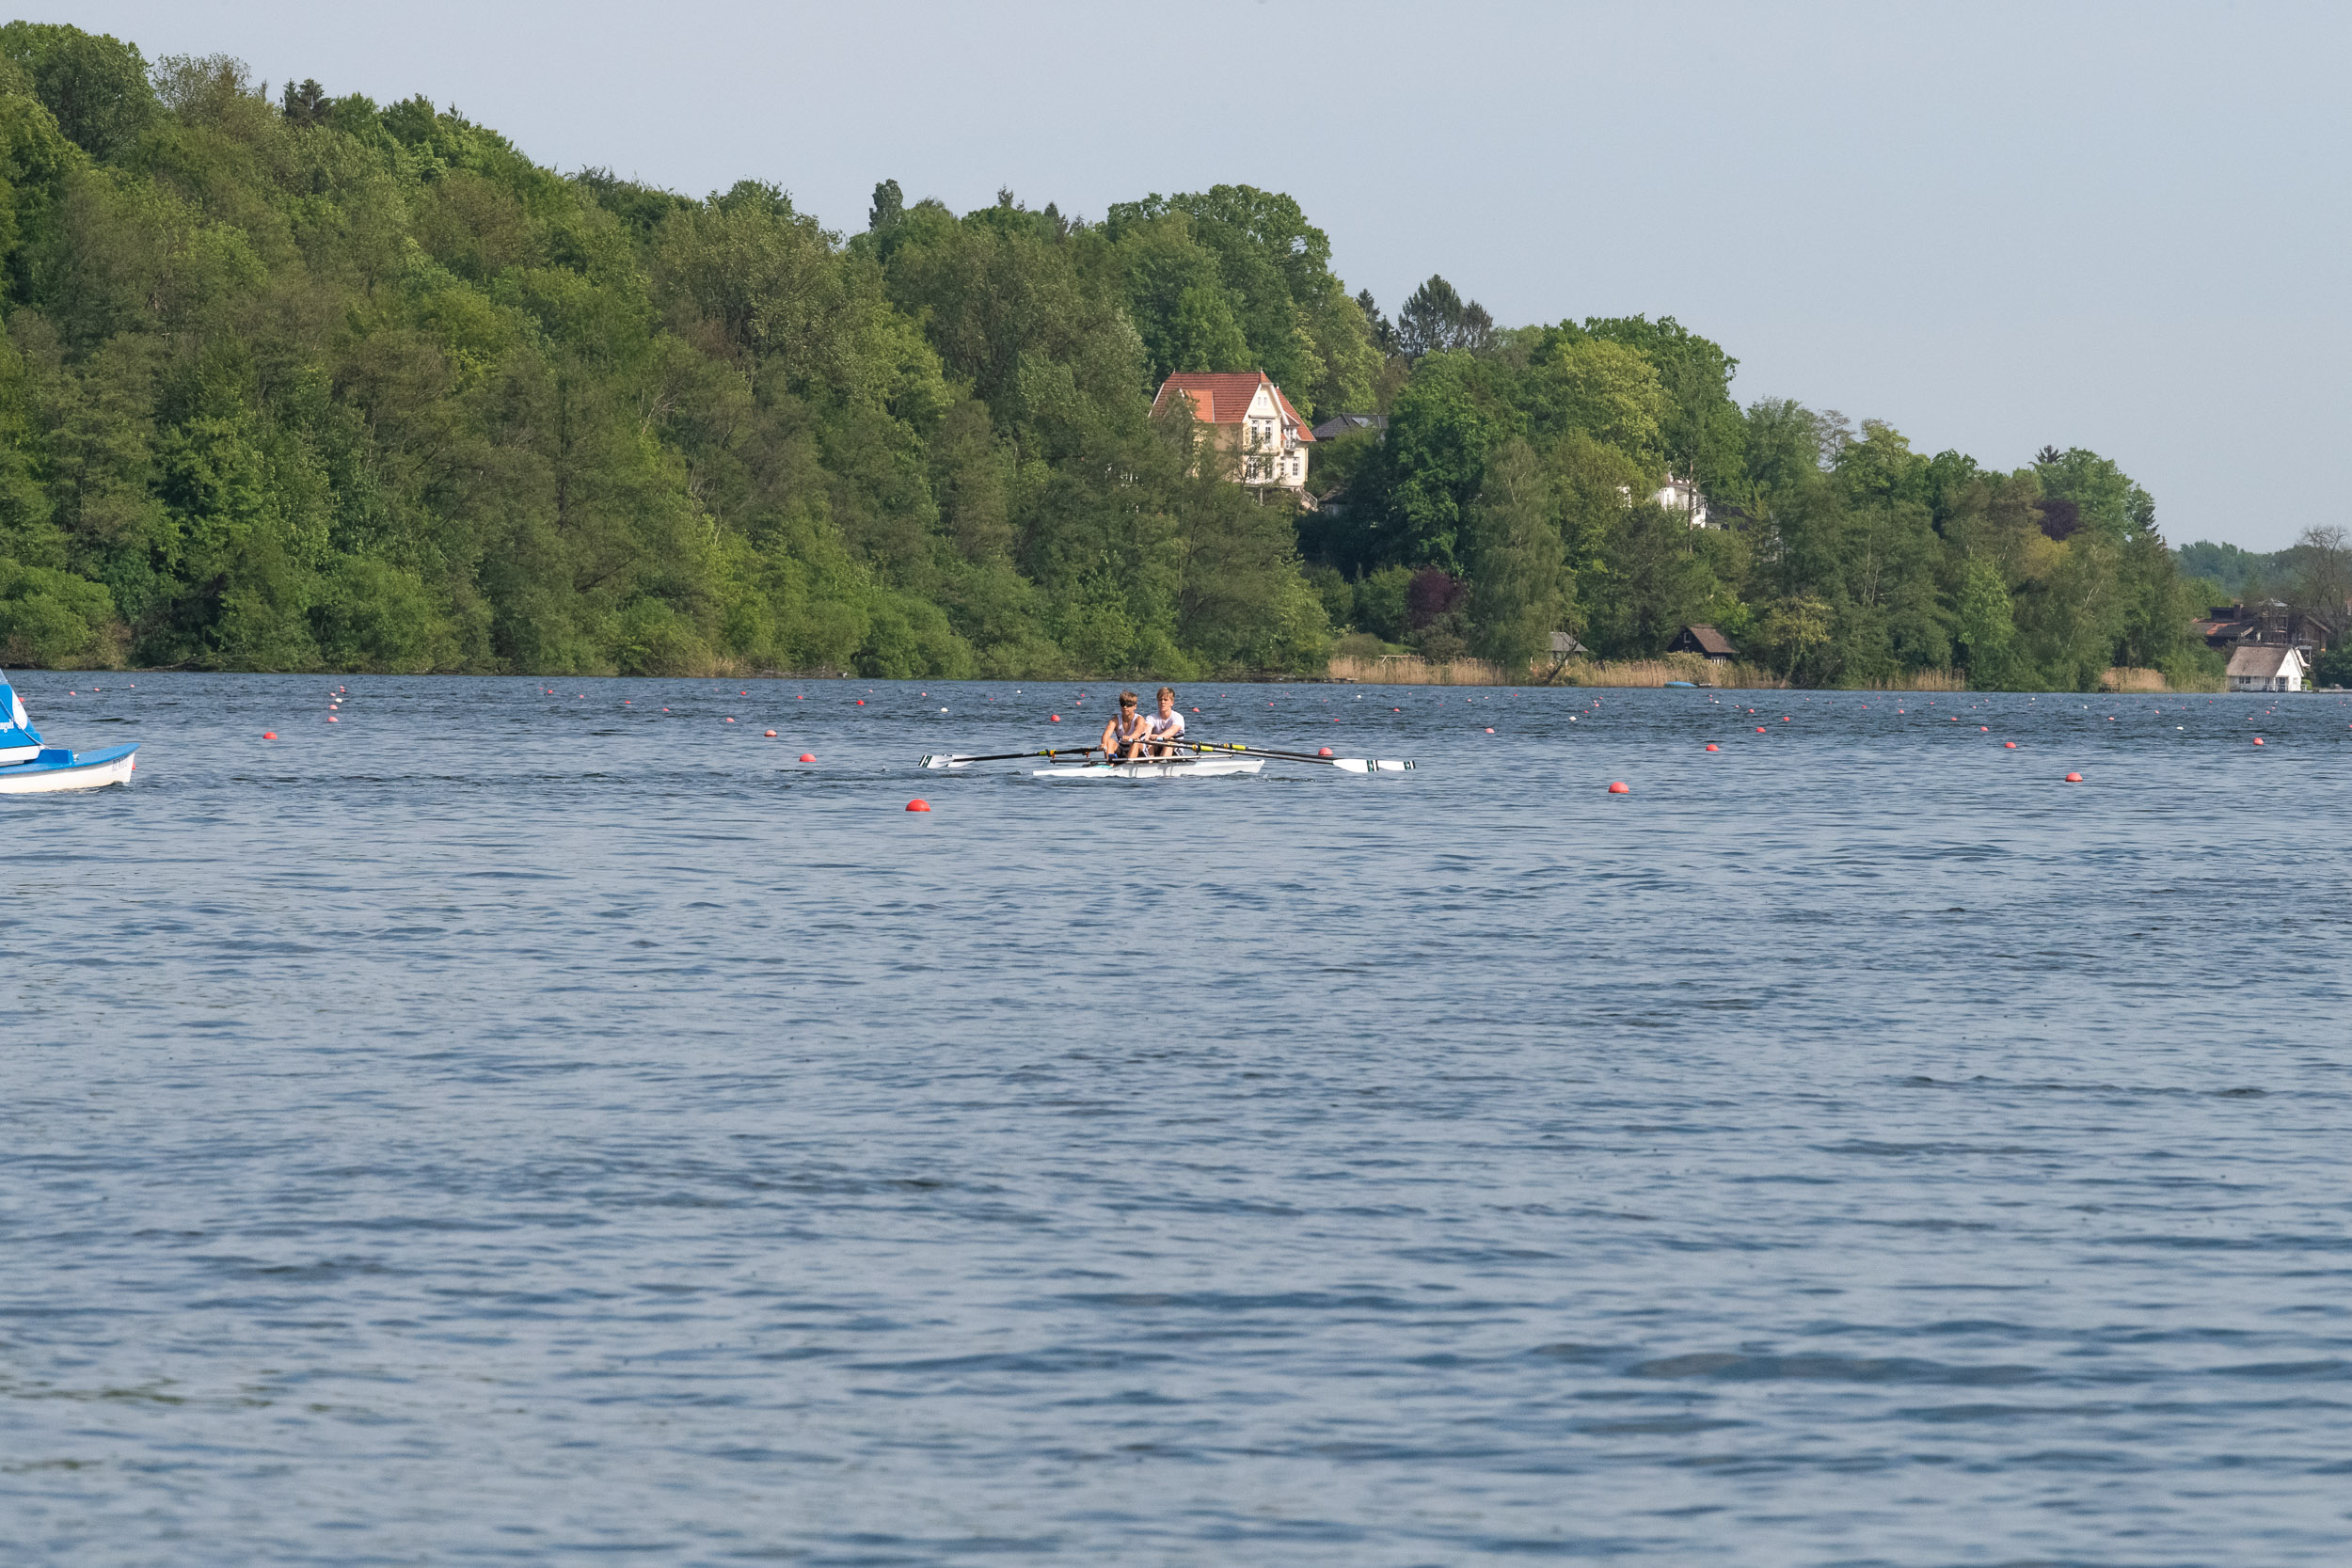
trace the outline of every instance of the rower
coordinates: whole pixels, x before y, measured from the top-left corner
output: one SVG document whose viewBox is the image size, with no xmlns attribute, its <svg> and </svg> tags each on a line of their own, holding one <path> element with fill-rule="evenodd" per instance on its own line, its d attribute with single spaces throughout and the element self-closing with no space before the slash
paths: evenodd
<svg viewBox="0 0 2352 1568">
<path fill-rule="evenodd" d="M 1147 718 L 1144 721 L 1152 742 L 1152 754 L 1157 756 L 1174 756 L 1177 752 L 1171 743 L 1181 738 L 1184 732 L 1184 720 L 1175 709 L 1175 694 L 1171 687 L 1163 686 L 1157 691 L 1157 713 Z"/>
<path fill-rule="evenodd" d="M 1136 760 L 1144 754 L 1144 744 L 1151 732 L 1150 722 L 1137 712 L 1137 696 L 1130 690 L 1120 693 L 1118 710 L 1106 722 L 1099 746 L 1109 762 Z"/>
</svg>

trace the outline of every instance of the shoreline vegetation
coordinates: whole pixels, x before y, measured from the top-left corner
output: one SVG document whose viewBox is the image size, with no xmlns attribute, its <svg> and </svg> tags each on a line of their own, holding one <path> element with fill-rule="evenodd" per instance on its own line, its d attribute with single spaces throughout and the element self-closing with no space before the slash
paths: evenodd
<svg viewBox="0 0 2352 1568">
<path fill-rule="evenodd" d="M 1559 630 L 1592 651 L 1561 683 L 1644 685 L 1696 676 L 1661 656 L 1684 625 L 1712 626 L 1740 650 L 1739 683 L 1899 689 L 2086 689 L 2126 678 L 2205 690 L 2222 668 L 2189 619 L 2233 587 L 2342 605 L 2352 578 L 2341 534 L 2274 556 L 2163 541 L 2153 499 L 2109 458 L 2052 445 L 2013 468 L 1921 451 L 1886 423 L 1731 391 L 1739 360 L 1669 317 L 1589 318 L 1508 327 L 1437 276 L 1389 312 L 1340 278 L 1327 237 L 1287 195 L 1237 184 L 1116 203 L 1091 220 L 1014 197 L 961 214 L 882 180 L 856 232 L 835 231 L 755 178 L 697 198 L 590 168 L 560 174 L 452 109 L 293 81 L 272 89 L 229 55 L 162 56 L 64 24 L 0 25 L 0 657 L 14 667 L 660 676 L 830 669 L 871 678 L 1320 679 L 1378 649 L 1399 681 L 1459 684 L 1534 668 Z M 1309 421 L 1362 414 L 1350 434 L 1311 445 L 1305 502 L 1242 487 L 1180 398 L 1155 418 L 1151 394 L 1176 371 L 1265 372 Z"/>
<path fill-rule="evenodd" d="M 1323 675 L 1244 675 L 1216 677 L 1231 684 L 1352 684 L 1388 686 L 1483 686 L 1524 688 L 1653 689 L 1682 680 L 1701 689 L 1791 689 L 1788 678 L 1742 661 L 1709 662 L 1696 656 L 1666 656 L 1658 659 L 1581 660 L 1553 672 L 1546 661 L 1532 662 L 1523 676 L 1514 678 L 1499 664 L 1471 657 L 1433 662 L 1417 655 L 1404 654 L 1374 657 L 1334 657 Z M 2095 689 L 2112 694 L 2222 693 L 2228 687 L 2222 676 L 2189 675 L 2187 684 L 2170 684 L 2162 671 L 2116 667 L 2104 671 Z M 810 681 L 883 678 L 838 669 L 790 671 L 728 666 L 682 673 L 676 678 Z M 1955 692 L 1988 689 L 1969 687 L 1962 671 L 1924 671 L 1867 687 L 1829 689 L 1908 692 Z M 174 673 L 150 666 L 32 665 L 14 668 L 72 673 L 95 669 L 138 674 Z M 530 672 L 377 672 L 326 670 L 243 673 L 479 673 L 537 679 Z M 1100 685 L 1125 677 L 1064 673 L 1055 678 Z M 618 672 L 571 672 L 578 678 L 614 678 Z"/>
<path fill-rule="evenodd" d="M 1518 679 L 1492 661 L 1463 658 L 1436 663 L 1414 655 L 1391 655 L 1374 657 L 1336 657 L 1329 666 L 1328 678 L 1336 682 L 1375 685 L 1486 686 L 1608 688 L 1658 688 L 1677 680 L 1714 689 L 1784 689 L 1792 687 L 1788 677 L 1744 661 L 1710 661 L 1696 655 L 1670 655 L 1652 659 L 1571 661 L 1554 674 L 1548 661 L 1536 661 Z M 2186 685 L 2170 685 L 2161 670 L 2119 668 L 2103 671 L 2096 689 L 2111 692 L 2157 693 L 2179 691 L 2219 692 L 2227 686 L 2223 677 L 2190 674 Z M 1962 671 L 1920 671 L 1855 689 L 1930 692 L 1973 691 Z"/>
</svg>

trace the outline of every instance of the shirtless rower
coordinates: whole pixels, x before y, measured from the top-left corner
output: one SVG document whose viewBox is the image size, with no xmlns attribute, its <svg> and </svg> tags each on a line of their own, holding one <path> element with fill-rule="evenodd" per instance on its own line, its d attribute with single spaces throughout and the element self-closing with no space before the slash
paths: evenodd
<svg viewBox="0 0 2352 1568">
<path fill-rule="evenodd" d="M 1151 754 L 1161 758 L 1178 754 L 1171 742 L 1181 739 L 1184 732 L 1184 720 L 1175 709 L 1175 694 L 1171 687 L 1163 686 L 1157 691 L 1157 712 L 1144 721 L 1152 744 Z"/>
<path fill-rule="evenodd" d="M 1151 722 L 1137 712 L 1137 696 L 1130 690 L 1120 693 L 1118 709 L 1106 722 L 1099 746 L 1106 759 L 1113 762 L 1137 760 L 1145 754 L 1143 748 L 1151 733 Z"/>
</svg>

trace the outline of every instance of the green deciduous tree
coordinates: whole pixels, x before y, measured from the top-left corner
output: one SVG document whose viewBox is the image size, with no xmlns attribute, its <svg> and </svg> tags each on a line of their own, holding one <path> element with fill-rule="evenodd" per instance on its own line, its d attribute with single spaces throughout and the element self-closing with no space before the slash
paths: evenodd
<svg viewBox="0 0 2352 1568">
<path fill-rule="evenodd" d="M 23 69 L 33 93 L 54 117 L 64 135 L 94 158 L 110 163 L 123 156 L 156 116 L 159 108 L 139 49 L 106 35 L 90 34 L 71 25 L 18 21 L 0 26 L 0 55 Z"/>
<path fill-rule="evenodd" d="M 1980 556 L 1971 556 L 1963 563 L 1954 630 L 1955 639 L 1963 650 L 1970 673 L 1983 685 L 1999 686 L 2010 673 L 2010 651 L 2016 636 L 2011 599 L 2001 571 L 1992 561 Z"/>
<path fill-rule="evenodd" d="M 1515 438 L 1503 445 L 1487 465 L 1486 483 L 1470 515 L 1468 555 L 1473 588 L 1470 608 L 1472 651 L 1513 671 L 1523 670 L 1531 659 L 1549 648 L 1550 634 L 1564 624 L 1568 612 L 1573 581 L 1566 568 L 1551 479 L 1528 443 Z"/>
<path fill-rule="evenodd" d="M 1430 562 L 1453 570 L 1459 565 L 1459 535 L 1465 509 L 1483 487 L 1487 452 L 1511 433 L 1515 421 L 1507 405 L 1497 403 L 1477 363 L 1468 354 L 1453 353 L 1425 358 L 1394 405 L 1388 435 L 1389 505 L 1397 533 L 1391 553 L 1409 563 Z"/>
</svg>

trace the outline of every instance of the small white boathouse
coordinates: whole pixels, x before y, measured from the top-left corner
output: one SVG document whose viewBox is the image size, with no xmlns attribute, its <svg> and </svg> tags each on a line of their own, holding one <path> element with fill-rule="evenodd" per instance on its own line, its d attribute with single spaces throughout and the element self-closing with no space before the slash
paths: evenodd
<svg viewBox="0 0 2352 1568">
<path fill-rule="evenodd" d="M 2233 650 L 2227 671 L 2228 688 L 2232 692 L 2295 692 L 2302 690 L 2308 669 L 2305 654 L 2300 647 L 2246 643 Z"/>
</svg>

